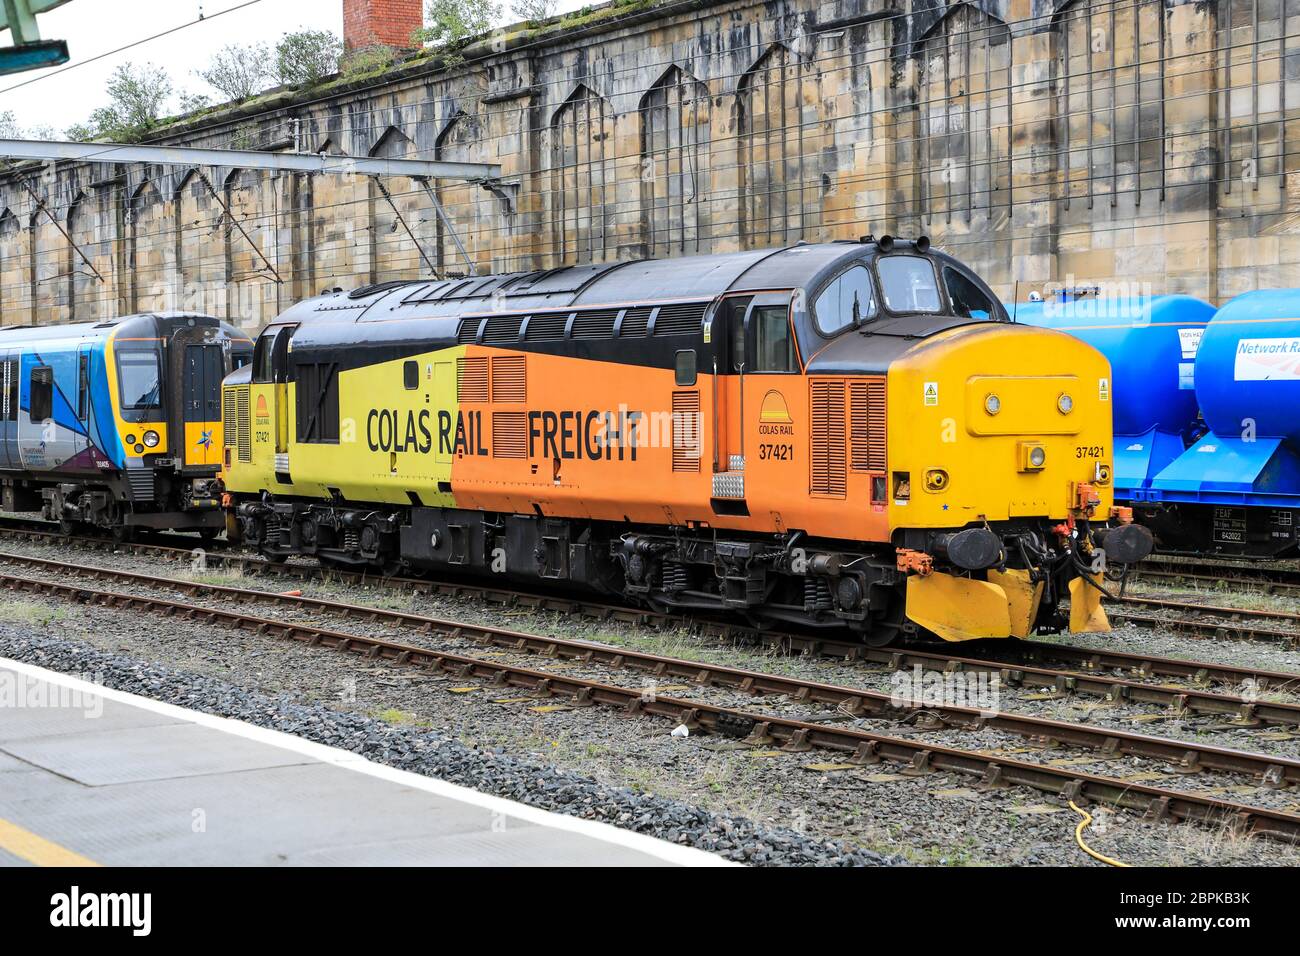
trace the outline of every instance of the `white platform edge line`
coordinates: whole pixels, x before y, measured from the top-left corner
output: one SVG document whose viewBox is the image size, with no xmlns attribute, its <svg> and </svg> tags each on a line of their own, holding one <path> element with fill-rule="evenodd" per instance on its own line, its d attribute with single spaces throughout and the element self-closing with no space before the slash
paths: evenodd
<svg viewBox="0 0 1300 956">
<path fill-rule="evenodd" d="M 375 763 L 357 754 L 237 720 L 200 712 L 110 688 L 88 681 L 15 660 L 0 657 L 0 667 L 76 691 L 212 729 L 384 780 L 475 806 L 529 823 L 575 833 L 652 856 L 670 863 L 686 866 L 739 866 L 716 854 L 690 847 L 681 846 L 601 822 L 582 819 L 526 805 L 437 779 Z"/>
</svg>

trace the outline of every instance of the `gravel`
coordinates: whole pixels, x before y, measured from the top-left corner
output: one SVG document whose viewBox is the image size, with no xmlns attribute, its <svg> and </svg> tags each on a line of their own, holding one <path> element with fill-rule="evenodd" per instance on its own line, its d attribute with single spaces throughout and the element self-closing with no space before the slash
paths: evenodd
<svg viewBox="0 0 1300 956">
<path fill-rule="evenodd" d="M 835 841 L 818 841 L 788 829 L 765 827 L 744 818 L 719 815 L 682 802 L 601 784 L 574 772 L 511 756 L 499 748 L 486 750 L 464 744 L 437 731 L 400 728 L 366 716 L 253 692 L 231 683 L 95 649 L 76 641 L 36 634 L 12 625 L 0 625 L 0 655 L 60 672 L 92 673 L 103 686 L 280 731 L 358 754 L 374 762 L 436 778 L 543 809 L 607 823 L 664 840 L 713 852 L 735 862 L 776 866 L 872 866 L 896 864 L 902 861 Z"/>
</svg>

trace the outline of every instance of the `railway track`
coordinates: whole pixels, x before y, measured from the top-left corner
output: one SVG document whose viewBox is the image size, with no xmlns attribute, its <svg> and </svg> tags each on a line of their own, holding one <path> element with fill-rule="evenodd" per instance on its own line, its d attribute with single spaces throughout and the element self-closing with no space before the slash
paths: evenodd
<svg viewBox="0 0 1300 956">
<path fill-rule="evenodd" d="M 1172 584 L 1176 586 L 1194 585 L 1217 589 L 1226 586 L 1256 590 L 1271 594 L 1300 596 L 1300 563 L 1293 566 L 1255 565 L 1222 561 L 1193 556 L 1164 555 L 1147 559 L 1129 571 L 1133 579 Z"/>
<path fill-rule="evenodd" d="M 1300 726 L 1300 704 L 1262 699 L 1264 692 L 1300 692 L 1300 675 L 1296 674 L 1029 641 L 1016 643 L 1011 661 L 1001 646 L 989 649 L 989 656 L 963 656 L 936 644 L 935 649 L 899 648 L 874 649 L 849 640 L 836 642 L 803 635 L 773 633 L 717 622 L 695 621 L 696 629 L 735 641 L 768 644 L 788 653 L 814 654 L 876 665 L 892 670 L 919 667 L 928 672 L 980 672 L 998 676 L 1003 685 L 1042 690 L 1062 696 L 1082 695 L 1119 703 L 1153 705 L 1180 714 L 1223 717 L 1237 726 Z M 166 578 L 141 572 L 111 569 L 0 552 L 0 562 L 43 570 L 53 574 L 78 574 L 95 579 L 181 588 L 191 594 L 222 594 L 230 598 L 295 606 L 406 626 L 424 627 L 439 620 L 401 611 L 340 603 L 323 599 Z M 675 625 L 682 619 L 636 609 L 543 597 L 519 592 L 492 589 L 480 595 L 476 587 L 402 578 L 402 583 L 424 593 L 474 594 L 494 603 L 642 624 Z M 1210 683 L 1243 689 L 1244 694 L 1223 694 L 1204 689 Z M 1189 687 L 1150 682 L 1153 677 L 1188 681 Z M 260 565 L 258 559 L 222 554 L 220 560 L 250 561 Z M 1031 666 L 1025 658 L 1070 669 Z"/>
<path fill-rule="evenodd" d="M 500 588 L 479 581 L 467 582 L 393 577 L 323 568 L 313 564 L 273 563 L 239 552 L 147 543 L 116 544 L 103 538 L 71 538 L 79 546 L 169 559 L 205 568 L 236 568 L 247 575 L 304 580 L 337 581 L 360 587 L 376 587 L 458 599 L 474 599 L 490 604 L 650 626 L 669 627 L 686 626 L 694 632 L 733 642 L 760 644 L 781 652 L 827 656 L 896 668 L 919 666 L 928 671 L 966 670 L 995 672 L 1009 685 L 1169 707 L 1176 711 L 1225 716 L 1243 726 L 1262 724 L 1290 726 L 1296 723 L 1294 706 L 1263 701 L 1260 695 L 1272 691 L 1291 691 L 1297 687 L 1298 675 L 1171 658 L 1034 641 L 1017 641 L 1012 649 L 1003 642 L 977 647 L 961 646 L 962 654 L 948 645 L 938 644 L 921 649 L 873 649 L 852 640 L 758 629 L 708 618 L 690 618 L 578 598 Z M 36 541 L 69 540 L 48 523 L 21 519 L 0 519 L 0 533 Z M 1298 617 L 1277 612 L 1258 612 L 1143 599 L 1130 599 L 1145 606 L 1214 611 L 1229 620 L 1232 615 L 1286 619 Z M 1207 684 L 1228 685 L 1242 690 L 1239 696 L 1204 693 L 1199 687 Z M 1159 679 L 1190 681 L 1197 687 L 1183 688 L 1150 683 Z M 1068 673 L 1049 667 L 1023 666 L 1028 662 L 1068 669 Z M 1134 679 L 1116 680 L 1118 674 L 1128 674 Z"/>
<path fill-rule="evenodd" d="M 902 765 L 912 774 L 943 770 L 980 778 L 982 786 L 1022 785 L 1074 799 L 1082 798 L 1146 812 L 1149 817 L 1231 824 L 1244 830 L 1293 841 L 1300 838 L 1300 815 L 1044 764 L 837 725 L 839 721 L 871 717 L 900 718 L 923 712 L 937 723 L 931 729 L 994 729 L 1048 746 L 1059 745 L 1095 751 L 1101 759 L 1131 756 L 1162 761 L 1188 773 L 1206 771 L 1248 775 L 1264 786 L 1285 787 L 1300 783 L 1300 761 L 1243 751 L 1028 716 L 901 700 L 874 691 L 655 655 L 635 650 L 320 600 L 21 557 L 28 566 L 64 574 L 57 581 L 0 573 L 0 586 L 16 591 L 247 629 L 313 646 L 484 681 L 491 686 L 521 688 L 540 697 L 560 697 L 573 707 L 606 706 L 740 739 L 752 746 L 779 746 L 792 751 L 820 749 L 848 755 L 848 764 L 865 766 L 881 762 Z M 584 662 L 613 670 L 684 681 L 701 688 L 717 687 L 757 697 L 779 695 L 826 708 L 830 717 L 823 722 L 720 706 L 703 700 L 670 697 L 551 670 L 396 642 L 369 635 L 252 614 L 234 608 L 254 601 L 400 624 L 429 637 L 471 641 L 515 654 Z M 120 579 L 190 594 L 201 592 L 231 600 L 230 608 L 191 604 L 179 599 L 92 588 L 67 579 L 78 576 Z"/>
</svg>

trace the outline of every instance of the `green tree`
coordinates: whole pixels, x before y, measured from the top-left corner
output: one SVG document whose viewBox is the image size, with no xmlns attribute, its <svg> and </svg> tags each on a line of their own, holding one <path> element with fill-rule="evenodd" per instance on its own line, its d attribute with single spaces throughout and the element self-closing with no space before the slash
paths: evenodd
<svg viewBox="0 0 1300 956">
<path fill-rule="evenodd" d="M 269 46 L 263 42 L 244 45 L 235 44 L 224 47 L 213 56 L 206 69 L 196 71 L 197 75 L 220 93 L 229 101 L 240 101 L 256 95 L 264 90 L 276 72 L 276 58 Z"/>
<path fill-rule="evenodd" d="M 135 139 L 157 125 L 166 103 L 173 94 L 172 82 L 166 71 L 152 64 L 137 65 L 132 62 L 117 67 L 106 86 L 110 105 L 94 109 L 86 123 L 70 127 L 66 135 L 75 140 L 101 139 L 124 140 Z"/>
<path fill-rule="evenodd" d="M 524 21 L 538 22 L 551 18 L 556 14 L 558 5 L 557 0 L 512 0 L 511 11 L 514 16 Z"/>
<path fill-rule="evenodd" d="M 275 74 L 279 83 L 285 85 L 310 85 L 338 72 L 343 49 L 342 41 L 332 32 L 321 30 L 307 30 L 286 34 L 277 44 L 275 55 Z"/>
<path fill-rule="evenodd" d="M 491 0 L 426 0 L 425 20 L 427 25 L 416 33 L 413 39 L 420 43 L 443 46 L 460 42 L 487 33 L 495 21 L 501 17 L 501 8 Z"/>
</svg>

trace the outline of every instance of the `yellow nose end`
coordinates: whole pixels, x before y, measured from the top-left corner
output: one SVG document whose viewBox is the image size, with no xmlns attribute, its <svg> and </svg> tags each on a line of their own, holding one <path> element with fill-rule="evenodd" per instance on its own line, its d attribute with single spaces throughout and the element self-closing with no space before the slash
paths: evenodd
<svg viewBox="0 0 1300 956">
<path fill-rule="evenodd" d="M 1071 597 L 1070 626 L 1071 632 L 1082 633 L 1107 632 L 1111 630 L 1108 618 L 1101 604 L 1103 594 L 1099 589 L 1102 585 L 1102 575 L 1096 574 L 1089 577 L 1098 587 L 1093 587 L 1081 577 L 1071 580 L 1069 587 Z"/>
</svg>

